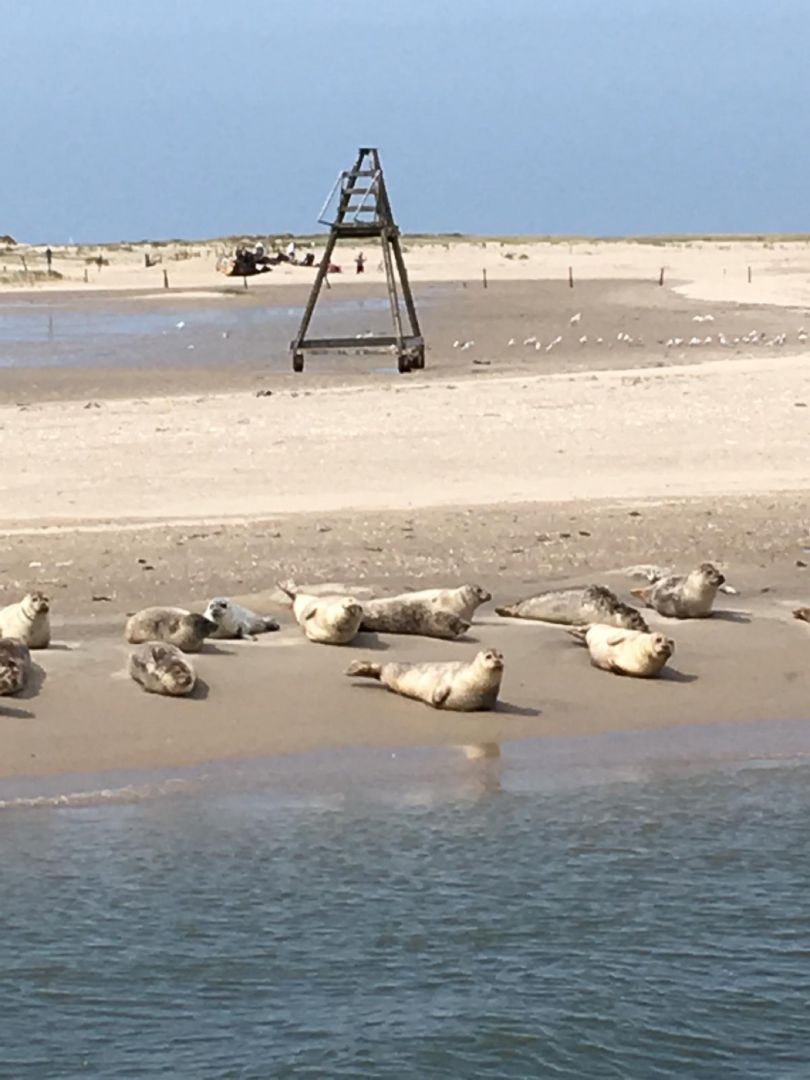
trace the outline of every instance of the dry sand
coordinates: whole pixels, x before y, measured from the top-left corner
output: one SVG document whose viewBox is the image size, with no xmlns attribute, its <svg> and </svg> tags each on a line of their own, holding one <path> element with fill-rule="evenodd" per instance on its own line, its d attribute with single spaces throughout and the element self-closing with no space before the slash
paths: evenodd
<svg viewBox="0 0 810 1080">
<path fill-rule="evenodd" d="M 182 379 L 165 367 L 5 373 L 0 553 L 5 601 L 38 584 L 53 595 L 58 647 L 37 655 L 43 672 L 25 696 L 0 701 L 0 775 L 39 775 L 120 767 L 168 765 L 337 745 L 468 742 L 666 725 L 807 717 L 809 632 L 789 617 L 793 604 L 810 601 L 810 501 L 810 357 L 796 337 L 805 313 L 726 302 L 699 307 L 715 315 L 707 334 L 790 331 L 790 345 L 667 349 L 665 339 L 691 329 L 694 302 L 644 281 L 637 261 L 632 282 L 596 281 L 575 289 L 576 304 L 561 283 L 505 282 L 495 289 L 451 289 L 425 314 L 432 348 L 427 372 L 404 378 L 375 370 L 361 353 L 337 371 L 318 366 L 298 379 L 251 366 L 182 369 Z M 279 576 L 381 592 L 477 579 L 503 601 L 555 581 L 601 580 L 624 592 L 633 583 L 609 571 L 640 561 L 688 567 L 708 557 L 724 563 L 740 595 L 723 598 L 714 620 L 666 626 L 676 641 L 672 678 L 648 683 L 598 673 L 558 629 L 500 621 L 488 604 L 467 640 L 452 644 L 416 639 L 368 639 L 343 650 L 305 643 L 272 589 Z M 216 594 L 235 595 L 282 619 L 283 631 L 254 643 L 219 643 L 198 658 L 204 689 L 193 701 L 173 701 L 145 695 L 122 674 L 128 653 L 120 637 L 125 612 L 156 601 L 197 607 Z M 343 678 L 344 666 L 368 649 L 386 659 L 470 656 L 481 642 L 505 650 L 504 708 L 488 716 L 448 716 Z M 565 338 L 550 352 L 505 346 L 512 329 Z M 639 345 L 606 348 L 618 325 L 626 328 Z M 451 348 L 455 334 L 477 342 L 466 354 Z M 579 346 L 579 333 L 604 339 Z M 640 246 L 622 245 L 628 259 Z"/>
</svg>

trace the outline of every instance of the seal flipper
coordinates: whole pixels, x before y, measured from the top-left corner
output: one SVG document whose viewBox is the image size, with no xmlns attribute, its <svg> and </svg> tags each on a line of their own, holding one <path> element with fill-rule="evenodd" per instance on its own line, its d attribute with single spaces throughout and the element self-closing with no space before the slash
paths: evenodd
<svg viewBox="0 0 810 1080">
<path fill-rule="evenodd" d="M 263 617 L 262 619 L 263 627 L 265 632 L 272 632 L 280 630 L 280 625 L 276 619 L 271 617 Z"/>
<path fill-rule="evenodd" d="M 653 590 L 653 586 L 649 586 L 644 588 L 631 589 L 630 592 L 633 596 L 642 601 L 645 606 L 652 607 L 651 600 Z"/>
<path fill-rule="evenodd" d="M 431 703 L 434 708 L 442 708 L 450 695 L 450 687 L 445 686 L 436 688 L 431 695 Z"/>
<path fill-rule="evenodd" d="M 576 642 L 582 645 L 587 645 L 586 636 L 589 628 L 586 624 L 585 626 L 566 628 L 566 633 L 570 635 Z"/>
<path fill-rule="evenodd" d="M 297 595 L 300 590 L 295 582 L 292 579 L 281 582 L 277 582 L 277 586 L 279 590 L 286 594 L 291 600 L 295 600 Z"/>
<path fill-rule="evenodd" d="M 351 662 L 345 673 L 349 677 L 364 677 L 379 680 L 381 677 L 381 665 L 373 663 L 369 661 L 357 660 Z"/>
<path fill-rule="evenodd" d="M 498 616 L 505 617 L 510 617 L 514 616 L 515 609 L 518 605 L 510 605 L 505 607 L 496 607 L 495 612 Z"/>
</svg>

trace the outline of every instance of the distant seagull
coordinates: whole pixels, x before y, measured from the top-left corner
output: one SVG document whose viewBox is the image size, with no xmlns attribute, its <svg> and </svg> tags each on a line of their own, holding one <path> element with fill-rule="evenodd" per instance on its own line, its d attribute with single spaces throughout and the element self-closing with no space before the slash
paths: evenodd
<svg viewBox="0 0 810 1080">
<path fill-rule="evenodd" d="M 228 331 L 223 331 L 221 335 L 223 339 L 228 339 L 230 335 Z"/>
<path fill-rule="evenodd" d="M 579 343 L 582 345 L 586 343 L 587 343 L 588 337 L 587 339 L 587 335 L 580 336 Z"/>
<path fill-rule="evenodd" d="M 453 343 L 453 348 L 457 348 L 461 347 L 462 343 L 461 341 L 457 340 L 456 339 Z"/>
<path fill-rule="evenodd" d="M 704 344 L 711 344 L 712 342 L 712 336 L 708 336 L 704 338 L 703 343 Z"/>
<path fill-rule="evenodd" d="M 539 352 L 542 348 L 542 344 L 540 341 L 536 341 L 535 344 L 535 350 Z"/>
<path fill-rule="evenodd" d="M 515 345 L 515 339 L 511 337 L 507 343 L 507 347 L 511 347 Z"/>
<path fill-rule="evenodd" d="M 581 311 L 572 316 L 569 321 L 572 326 L 579 323 L 581 319 Z"/>
<path fill-rule="evenodd" d="M 176 323 L 176 328 L 179 329 L 183 329 L 186 325 L 184 321 L 178 321 L 180 322 Z"/>
<path fill-rule="evenodd" d="M 551 349 L 562 341 L 562 336 L 558 336 L 550 342 L 546 347 L 546 351 L 550 351 Z"/>
<path fill-rule="evenodd" d="M 527 338 L 523 341 L 523 345 L 526 346 L 532 345 L 537 343 L 537 339 L 535 335 Z"/>
</svg>

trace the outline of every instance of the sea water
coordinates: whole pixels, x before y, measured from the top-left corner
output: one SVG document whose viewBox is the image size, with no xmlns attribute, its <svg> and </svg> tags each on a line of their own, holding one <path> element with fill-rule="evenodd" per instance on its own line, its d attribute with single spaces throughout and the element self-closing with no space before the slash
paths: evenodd
<svg viewBox="0 0 810 1080">
<path fill-rule="evenodd" d="M 803 1078 L 810 1076 L 810 740 L 802 725 L 783 726 L 780 736 L 733 731 L 505 744 L 498 756 L 471 760 L 459 749 L 350 752 L 286 758 L 135 781 L 112 788 L 5 794 L 2 813 L 2 932 L 0 936 L 0 1076 L 12 1078 L 333 1078 L 707 1078 Z"/>
</svg>

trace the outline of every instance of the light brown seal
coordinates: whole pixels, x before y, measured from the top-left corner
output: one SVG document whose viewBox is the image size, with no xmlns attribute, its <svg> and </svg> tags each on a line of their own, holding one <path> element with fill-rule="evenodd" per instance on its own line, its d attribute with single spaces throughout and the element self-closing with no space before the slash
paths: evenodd
<svg viewBox="0 0 810 1080">
<path fill-rule="evenodd" d="M 450 612 L 469 624 L 472 623 L 475 612 L 479 606 L 491 600 L 491 594 L 480 586 L 475 584 L 468 584 L 455 588 L 437 588 L 403 593 L 386 599 L 406 602 L 427 603 L 446 611 Z"/>
<path fill-rule="evenodd" d="M 24 689 L 31 669 L 31 659 L 29 647 L 19 639 L 13 638 L 0 638 L 0 695 L 7 695 L 14 694 Z"/>
<path fill-rule="evenodd" d="M 503 674 L 504 662 L 501 652 L 491 649 L 478 653 L 471 662 L 386 663 L 381 665 L 369 661 L 355 660 L 346 671 L 347 676 L 376 679 L 393 692 L 422 701 L 435 708 L 457 711 L 484 711 L 493 709 L 496 704 Z"/>
<path fill-rule="evenodd" d="M 278 588 L 293 600 L 293 613 L 308 640 L 317 643 L 344 645 L 350 643 L 359 631 L 363 612 L 360 603 L 352 597 L 331 595 L 319 596 L 302 591 L 293 581 L 278 583 Z"/>
<path fill-rule="evenodd" d="M 129 660 L 129 673 L 132 679 L 140 684 L 145 691 L 170 696 L 183 696 L 191 693 L 196 683 L 196 675 L 192 664 L 176 646 L 162 642 L 150 641 L 132 653 Z"/>
<path fill-rule="evenodd" d="M 632 595 L 638 598 L 648 607 L 652 608 L 660 615 L 681 619 L 710 617 L 712 610 L 712 606 L 718 590 L 725 580 L 724 575 L 710 563 L 704 563 L 686 575 L 671 575 L 657 580 L 648 587 L 631 590 Z"/>
<path fill-rule="evenodd" d="M 451 640 L 458 638 L 468 630 L 470 623 L 459 616 L 434 604 L 430 601 L 409 599 L 406 594 L 402 597 L 381 598 L 363 601 L 361 630 L 382 633 L 416 635 Z"/>
<path fill-rule="evenodd" d="M 649 629 L 642 615 L 638 610 L 623 602 L 609 589 L 600 585 L 589 585 L 578 587 L 546 591 L 516 602 L 511 605 L 495 608 L 499 616 L 533 620 L 575 626 L 596 623 L 645 632 Z"/>
<path fill-rule="evenodd" d="M 656 677 L 674 652 L 674 642 L 661 633 L 649 633 L 612 627 L 601 624 L 595 624 L 587 627 L 572 628 L 566 631 L 580 643 L 587 646 L 593 666 L 618 674 L 645 678 Z"/>
<path fill-rule="evenodd" d="M 199 652 L 206 637 L 210 637 L 217 628 L 216 624 L 202 615 L 192 613 L 182 608 L 168 607 L 150 607 L 137 612 L 128 619 L 125 633 L 127 641 L 134 644 L 159 641 L 174 645 L 186 653 Z"/>
<path fill-rule="evenodd" d="M 51 632 L 49 615 L 50 605 L 48 597 L 40 591 L 34 591 L 29 593 L 20 601 L 0 609 L 0 636 L 16 638 L 32 649 L 46 648 L 50 645 Z"/>
</svg>

